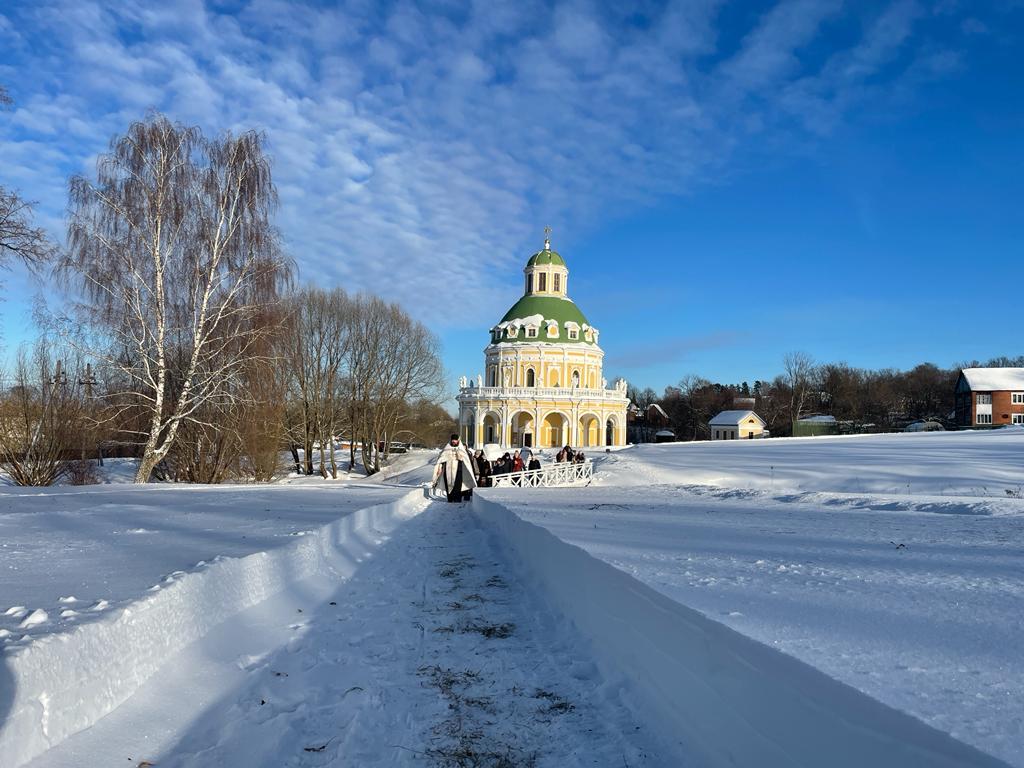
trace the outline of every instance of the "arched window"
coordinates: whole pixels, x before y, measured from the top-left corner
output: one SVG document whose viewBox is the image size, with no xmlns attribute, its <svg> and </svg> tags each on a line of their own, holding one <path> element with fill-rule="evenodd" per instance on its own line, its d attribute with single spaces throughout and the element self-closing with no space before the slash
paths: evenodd
<svg viewBox="0 0 1024 768">
<path fill-rule="evenodd" d="M 553 275 L 553 289 L 557 294 L 560 290 L 561 276 L 558 272 Z"/>
<path fill-rule="evenodd" d="M 532 273 L 526 276 L 526 293 L 533 293 L 533 275 Z"/>
<path fill-rule="evenodd" d="M 580 375 L 579 371 L 573 371 L 572 378 L 572 387 L 580 387 Z"/>
<path fill-rule="evenodd" d="M 528 369 L 526 375 L 526 387 L 535 387 L 535 373 L 533 369 Z"/>
<path fill-rule="evenodd" d="M 489 370 L 488 375 L 488 386 L 493 387 L 497 385 L 496 378 L 497 380 L 497 374 L 496 367 L 492 366 Z"/>
<path fill-rule="evenodd" d="M 542 292 L 546 291 L 546 282 L 547 274 L 543 272 L 539 274 L 538 287 L 538 291 Z"/>
</svg>

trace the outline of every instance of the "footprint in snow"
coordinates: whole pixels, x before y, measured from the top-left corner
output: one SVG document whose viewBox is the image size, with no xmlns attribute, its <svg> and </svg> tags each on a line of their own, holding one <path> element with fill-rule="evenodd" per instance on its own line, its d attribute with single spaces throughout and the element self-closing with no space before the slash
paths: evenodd
<svg viewBox="0 0 1024 768">
<path fill-rule="evenodd" d="M 90 611 L 97 612 L 105 610 L 109 607 L 110 603 L 104 599 L 102 599 L 97 601 L 94 605 L 89 608 Z"/>
<path fill-rule="evenodd" d="M 17 619 L 24 617 L 28 612 L 27 608 L 23 606 L 11 606 L 4 614 L 4 616 L 11 617 Z"/>
</svg>

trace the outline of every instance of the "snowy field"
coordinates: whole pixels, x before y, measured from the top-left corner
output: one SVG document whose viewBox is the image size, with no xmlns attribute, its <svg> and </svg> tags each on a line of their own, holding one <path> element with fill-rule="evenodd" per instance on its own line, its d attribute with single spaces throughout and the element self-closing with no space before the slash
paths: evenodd
<svg viewBox="0 0 1024 768">
<path fill-rule="evenodd" d="M 816 491 L 903 496 L 948 496 L 996 499 L 1009 498 L 1008 492 L 1024 499 L 1024 427 L 1010 427 L 983 432 L 936 432 L 734 441 L 696 442 L 640 446 L 615 455 L 601 466 L 614 484 L 663 484 L 710 485 L 731 488 L 783 491 Z"/>
<path fill-rule="evenodd" d="M 589 488 L 483 491 L 471 507 L 429 501 L 417 486 L 429 478 L 433 452 L 406 455 L 374 482 L 295 481 L 271 486 L 123 486 L 0 492 L 0 764 L 46 768 L 152 764 L 163 766 L 628 765 L 1024 766 L 1024 617 L 1024 430 L 644 446 L 595 456 L 595 482 Z"/>
<path fill-rule="evenodd" d="M 981 433 L 949 433 L 643 446 L 600 457 L 595 485 L 584 489 L 502 490 L 487 496 L 676 600 L 752 638 L 779 649 L 876 698 L 1017 766 L 1024 763 L 1024 498 L 1014 498 L 1024 481 L 1024 429 Z"/>
<path fill-rule="evenodd" d="M 306 483 L 289 485 L 179 486 L 155 484 L 145 486 L 113 485 L 35 489 L 0 487 L 0 646 L 20 646 L 34 637 L 93 620 L 108 610 L 162 588 L 191 571 L 200 570 L 224 558 L 272 550 L 357 509 L 398 498 L 402 489 L 355 483 Z"/>
</svg>

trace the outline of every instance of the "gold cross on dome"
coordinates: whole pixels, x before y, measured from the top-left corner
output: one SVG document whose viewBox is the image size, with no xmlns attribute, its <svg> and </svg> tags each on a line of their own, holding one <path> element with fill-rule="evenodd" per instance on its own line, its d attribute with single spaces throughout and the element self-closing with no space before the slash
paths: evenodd
<svg viewBox="0 0 1024 768">
<path fill-rule="evenodd" d="M 550 226 L 544 226 L 545 242 L 545 250 L 550 250 L 550 234 L 552 230 Z"/>
</svg>

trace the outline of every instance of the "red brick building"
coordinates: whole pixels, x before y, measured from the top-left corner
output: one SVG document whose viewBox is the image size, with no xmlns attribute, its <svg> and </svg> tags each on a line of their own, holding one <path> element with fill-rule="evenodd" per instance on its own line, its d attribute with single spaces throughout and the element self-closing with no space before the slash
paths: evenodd
<svg viewBox="0 0 1024 768">
<path fill-rule="evenodd" d="M 955 422 L 961 426 L 995 426 L 1009 424 L 1024 424 L 1024 368 L 970 368 L 962 369 L 955 389 Z"/>
</svg>

